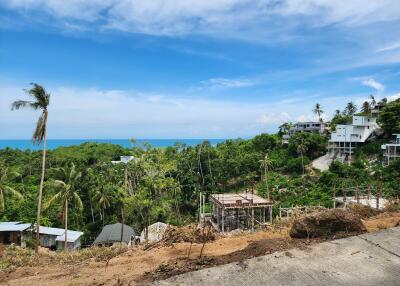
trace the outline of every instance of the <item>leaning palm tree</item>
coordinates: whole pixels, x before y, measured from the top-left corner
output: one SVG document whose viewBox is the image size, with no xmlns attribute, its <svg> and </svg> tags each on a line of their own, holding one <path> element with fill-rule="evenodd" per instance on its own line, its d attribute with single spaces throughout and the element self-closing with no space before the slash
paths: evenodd
<svg viewBox="0 0 400 286">
<path fill-rule="evenodd" d="M 321 122 L 323 122 L 323 120 L 321 116 L 324 112 L 321 108 L 321 107 L 319 103 L 316 103 L 316 104 L 313 110 L 314 114 L 318 115 L 320 123 Z"/>
<path fill-rule="evenodd" d="M 50 101 L 50 94 L 41 86 L 35 83 L 32 83 L 32 88 L 25 91 L 32 100 L 18 100 L 12 103 L 12 110 L 16 109 L 17 110 L 23 108 L 28 107 L 35 110 L 41 110 L 41 115 L 37 123 L 32 139 L 34 144 L 39 144 L 43 142 L 42 166 L 40 183 L 38 197 L 37 215 L 36 224 L 36 236 L 35 253 L 38 254 L 40 240 L 39 227 L 40 229 L 41 210 L 42 196 L 44 180 L 45 173 L 46 151 L 46 134 L 47 128 L 48 108 Z"/>
<path fill-rule="evenodd" d="M 23 199 L 23 197 L 20 192 L 11 187 L 7 184 L 7 180 L 9 179 L 10 175 L 18 175 L 15 173 L 9 172 L 7 167 L 0 165 L 0 211 L 4 211 L 6 198 L 10 197 L 14 197 L 18 199 Z"/>
<path fill-rule="evenodd" d="M 264 179 L 266 184 L 267 190 L 267 197 L 269 200 L 270 193 L 269 195 L 268 177 L 268 169 L 272 167 L 273 162 L 272 161 L 268 156 L 268 154 L 267 153 L 263 159 L 259 161 L 261 166 L 264 170 Z"/>
<path fill-rule="evenodd" d="M 68 251 L 68 242 L 67 238 L 68 222 L 68 207 L 72 204 L 76 209 L 81 210 L 83 209 L 83 204 L 81 199 L 78 194 L 79 190 L 79 180 L 81 177 L 81 173 L 76 170 L 74 163 L 70 163 L 72 164 L 68 167 L 57 169 L 59 180 L 54 180 L 53 185 L 57 192 L 46 204 L 46 208 L 55 203 L 59 203 L 63 207 L 62 214 L 64 221 L 65 232 L 64 237 L 65 241 L 64 246 L 64 251 Z"/>
</svg>

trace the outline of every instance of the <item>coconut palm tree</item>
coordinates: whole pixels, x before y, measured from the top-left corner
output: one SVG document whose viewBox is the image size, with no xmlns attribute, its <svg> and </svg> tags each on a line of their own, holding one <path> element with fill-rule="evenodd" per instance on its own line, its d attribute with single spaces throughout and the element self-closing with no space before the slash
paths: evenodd
<svg viewBox="0 0 400 286">
<path fill-rule="evenodd" d="M 357 111 L 357 106 L 352 102 L 348 102 L 346 107 L 345 110 L 346 114 L 349 115 L 354 115 Z"/>
<path fill-rule="evenodd" d="M 267 189 L 267 197 L 269 200 L 269 194 L 268 177 L 268 168 L 271 168 L 273 164 L 272 160 L 269 158 L 268 154 L 266 154 L 263 159 L 259 161 L 261 166 L 264 170 L 264 177 Z"/>
<path fill-rule="evenodd" d="M 365 101 L 362 106 L 361 111 L 365 114 L 366 114 L 370 113 L 371 109 L 372 104 L 371 106 L 370 103 L 367 101 Z"/>
<path fill-rule="evenodd" d="M 65 237 L 64 251 L 68 251 L 68 242 L 67 238 L 68 222 L 68 208 L 71 204 L 78 210 L 83 210 L 83 204 L 81 199 L 78 193 L 79 191 L 79 180 L 81 177 L 81 173 L 76 171 L 77 170 L 73 162 L 68 168 L 68 166 L 56 170 L 59 180 L 54 180 L 53 185 L 58 192 L 53 196 L 50 199 L 47 203 L 46 208 L 55 203 L 59 203 L 63 208 L 62 215 L 64 219 Z"/>
<path fill-rule="evenodd" d="M 370 99 L 371 99 L 370 105 L 372 108 L 376 105 L 376 101 L 374 96 L 372 95 L 370 95 Z"/>
<path fill-rule="evenodd" d="M 111 206 L 111 202 L 113 201 L 113 194 L 112 196 L 113 189 L 112 185 L 108 185 L 100 187 L 96 192 L 95 192 L 93 197 L 96 202 L 97 202 L 97 206 L 99 207 L 103 226 L 104 226 L 105 218 L 105 210 Z"/>
<path fill-rule="evenodd" d="M 324 112 L 321 108 L 321 107 L 319 103 L 316 103 L 316 104 L 313 110 L 314 114 L 318 115 L 320 123 L 321 122 L 323 122 L 323 120 L 321 116 Z"/>
<path fill-rule="evenodd" d="M 301 155 L 302 163 L 302 167 L 303 177 L 305 173 L 304 162 L 304 153 L 307 152 L 308 148 L 306 144 L 305 146 L 303 139 L 300 144 L 297 147 L 297 153 Z"/>
<path fill-rule="evenodd" d="M 42 196 L 44 180 L 45 173 L 46 151 L 46 133 L 47 129 L 48 107 L 50 103 L 50 94 L 41 86 L 35 83 L 32 83 L 32 88 L 25 91 L 32 100 L 18 100 L 12 103 L 11 110 L 16 110 L 28 107 L 34 110 L 40 110 L 41 114 L 37 122 L 36 127 L 32 139 L 34 144 L 39 144 L 43 142 L 42 162 L 42 166 L 40 183 L 38 197 L 37 215 L 36 224 L 36 236 L 35 253 L 38 254 L 40 239 L 39 230 L 40 226 L 41 212 Z"/>
<path fill-rule="evenodd" d="M 18 175 L 17 173 L 13 173 L 8 171 L 8 170 L 9 169 L 2 165 L 0 165 L 0 211 L 4 211 L 6 198 L 10 197 L 14 197 L 18 199 L 23 199 L 23 197 L 20 192 L 11 187 L 7 184 L 7 180 L 12 176 L 9 175 Z"/>
</svg>

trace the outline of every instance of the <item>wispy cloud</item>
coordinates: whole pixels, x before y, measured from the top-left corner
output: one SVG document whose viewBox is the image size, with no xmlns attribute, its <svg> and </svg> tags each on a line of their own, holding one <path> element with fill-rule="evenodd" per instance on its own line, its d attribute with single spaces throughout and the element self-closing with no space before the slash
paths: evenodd
<svg viewBox="0 0 400 286">
<path fill-rule="evenodd" d="M 257 83 L 254 83 L 256 82 L 249 79 L 241 78 L 236 79 L 220 78 L 212 78 L 201 82 L 203 86 L 214 88 L 240 88 L 253 86 Z"/>
<path fill-rule="evenodd" d="M 363 79 L 362 83 L 365 87 L 366 86 L 370 87 L 376 90 L 377 92 L 382 93 L 384 91 L 385 87 L 383 84 L 372 78 L 369 78 L 364 80 Z"/>
<path fill-rule="evenodd" d="M 400 18 L 400 7 L 397 0 L 370 1 L 358 0 L 349 1 L 303 0 L 190 0 L 183 1 L 179 0 L 122 0 L 118 1 L 112 0 L 61 1 L 45 0 L 3 0 L 0 6 L 12 10 L 25 12 L 32 10 L 44 12 L 63 22 L 74 20 L 81 25 L 95 24 L 95 27 L 121 30 L 130 32 L 157 35 L 181 35 L 191 33 L 211 34 L 219 30 L 219 35 L 228 35 L 235 31 L 243 36 L 257 27 L 260 32 L 266 26 L 279 28 L 280 20 L 294 20 L 290 17 L 302 17 L 301 23 L 316 26 L 335 24 L 351 26 L 375 22 L 396 20 Z"/>
<path fill-rule="evenodd" d="M 400 49 L 400 42 L 396 42 L 398 43 L 393 43 L 381 48 L 377 49 L 376 52 L 381 53 L 379 52 L 384 52 Z"/>
</svg>

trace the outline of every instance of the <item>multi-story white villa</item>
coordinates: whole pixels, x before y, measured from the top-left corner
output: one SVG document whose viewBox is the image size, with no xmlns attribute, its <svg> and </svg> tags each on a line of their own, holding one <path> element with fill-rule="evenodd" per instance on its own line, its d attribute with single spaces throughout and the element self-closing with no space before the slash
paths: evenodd
<svg viewBox="0 0 400 286">
<path fill-rule="evenodd" d="M 381 132 L 380 128 L 376 121 L 376 117 L 368 116 L 353 116 L 352 124 L 344 125 L 336 125 L 336 131 L 332 132 L 331 136 L 329 148 L 332 156 L 339 160 L 343 162 L 347 160 L 351 161 L 351 157 L 354 152 L 354 149 L 359 145 L 364 143 L 368 140 L 375 136 L 376 134 Z"/>
<path fill-rule="evenodd" d="M 294 125 L 294 126 L 290 128 L 289 133 L 290 137 L 291 136 L 298 132 L 304 132 L 321 133 L 321 134 L 325 132 L 327 127 L 329 126 L 329 123 L 321 122 L 299 122 L 295 124 Z"/>
<path fill-rule="evenodd" d="M 396 141 L 393 143 L 385 144 L 381 146 L 381 147 L 383 151 L 383 165 L 387 166 L 388 164 L 389 166 L 390 162 L 399 158 L 400 158 L 400 134 L 394 134 L 392 135 L 396 136 Z"/>
<path fill-rule="evenodd" d="M 288 134 L 284 134 L 282 137 L 282 143 L 286 144 L 290 141 L 289 140 L 295 133 L 302 132 L 318 133 L 322 134 L 326 132 L 329 127 L 329 123 L 327 122 L 297 122 L 289 129 Z"/>
</svg>

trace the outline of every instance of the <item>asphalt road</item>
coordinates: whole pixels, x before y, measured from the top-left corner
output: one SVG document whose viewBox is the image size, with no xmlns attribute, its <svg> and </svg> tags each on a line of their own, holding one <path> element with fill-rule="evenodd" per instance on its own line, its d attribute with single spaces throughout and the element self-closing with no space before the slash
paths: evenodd
<svg viewBox="0 0 400 286">
<path fill-rule="evenodd" d="M 400 286 L 400 227 L 377 232 L 323 243 L 312 246 L 306 250 L 297 249 L 249 259 L 239 263 L 233 263 L 184 274 L 150 284 L 159 286 L 174 285 L 205 285 L 210 286 L 219 285 L 223 286 L 244 285 L 283 285 L 287 286 L 294 285 L 350 285 L 355 286 L 360 285 L 367 286 L 374 285 Z"/>
</svg>

